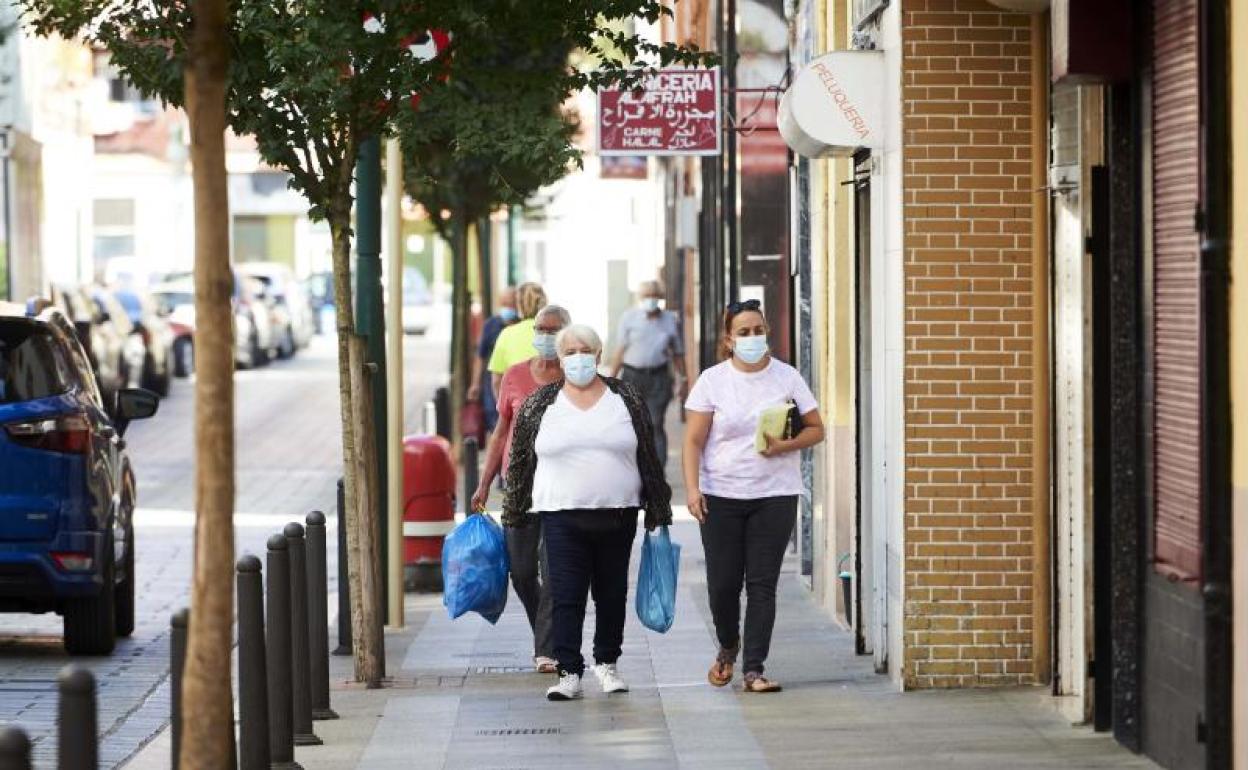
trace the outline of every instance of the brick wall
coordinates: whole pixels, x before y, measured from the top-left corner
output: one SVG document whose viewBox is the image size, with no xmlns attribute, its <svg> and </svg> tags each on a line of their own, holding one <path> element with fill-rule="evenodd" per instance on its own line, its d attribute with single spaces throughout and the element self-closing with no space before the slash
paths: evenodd
<svg viewBox="0 0 1248 770">
<path fill-rule="evenodd" d="M 1030 28 L 1028 15 L 1002 12 L 980 0 L 908 0 L 903 6 L 903 92 L 906 320 L 905 383 L 906 456 L 904 681 L 907 687 L 959 687 L 1022 683 L 1032 679 L 1032 421 L 1032 205 L 1031 150 Z"/>
</svg>

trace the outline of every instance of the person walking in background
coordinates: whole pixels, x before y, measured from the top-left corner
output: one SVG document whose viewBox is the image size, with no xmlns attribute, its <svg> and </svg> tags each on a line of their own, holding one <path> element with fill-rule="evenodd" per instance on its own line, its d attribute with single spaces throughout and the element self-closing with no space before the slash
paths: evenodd
<svg viewBox="0 0 1248 770">
<path fill-rule="evenodd" d="M 748 692 L 774 692 L 782 687 L 763 676 L 774 623 L 777 585 L 784 555 L 795 524 L 798 498 L 804 492 L 800 468 L 800 451 L 824 440 L 824 429 L 814 396 L 798 371 L 768 354 L 769 328 L 758 300 L 731 303 L 724 314 L 722 350 L 726 360 L 702 373 L 687 399 L 683 465 L 689 512 L 700 522 L 706 562 L 709 603 L 720 649 L 708 673 L 708 682 L 721 687 L 730 683 L 741 642 L 740 599 L 743 582 L 748 600 L 744 628 L 744 689 Z M 801 429 L 791 438 L 767 436 L 765 449 L 756 449 L 756 435 L 762 411 L 793 404 L 801 417 Z"/>
<path fill-rule="evenodd" d="M 553 606 L 553 639 L 561 680 L 546 691 L 549 700 L 572 700 L 583 696 L 581 681 L 585 666 L 580 646 L 589 590 L 595 601 L 594 672 L 605 693 L 627 692 L 628 687 L 616 668 L 622 647 L 628 585 L 628 569 L 639 509 L 644 509 L 646 529 L 671 523 L 670 490 L 655 450 L 648 411 L 639 393 L 629 383 L 597 375 L 603 343 L 592 328 L 573 324 L 559 334 L 556 342 L 565 379 L 539 388 L 525 403 L 516 419 L 502 520 L 507 528 L 531 527 L 540 521 L 544 534 Z"/>
<path fill-rule="evenodd" d="M 534 316 L 535 332 L 532 343 L 537 356 L 512 366 L 502 377 L 499 390 L 499 421 L 489 440 L 484 467 L 471 502 L 473 510 L 485 510 L 491 486 L 509 458 L 516 416 L 527 399 L 542 386 L 561 381 L 563 376 L 555 346 L 556 335 L 572 323 L 568 311 L 556 305 L 547 305 Z M 505 529 L 511 582 L 524 607 L 534 634 L 534 666 L 539 673 L 556 673 L 551 634 L 552 613 L 548 574 L 542 541 L 541 521 L 530 527 Z"/>
<path fill-rule="evenodd" d="M 548 304 L 546 293 L 538 283 L 527 282 L 519 285 L 515 292 L 515 302 L 520 320 L 501 331 L 488 362 L 488 369 L 491 374 L 491 385 L 497 395 L 499 391 L 502 377 L 509 368 L 534 356 L 536 352 L 533 346 L 534 320 L 539 310 Z"/>
<path fill-rule="evenodd" d="M 609 371 L 632 385 L 642 394 L 650 414 L 659 458 L 665 463 L 667 458 L 666 414 L 673 395 L 673 367 L 679 384 L 681 399 L 687 397 L 688 389 L 684 358 L 684 345 L 677 314 L 661 309 L 663 290 L 659 281 L 650 280 L 642 283 L 639 289 L 639 306 L 625 312 L 619 321 L 617 342 Z"/>
<path fill-rule="evenodd" d="M 491 380 L 486 377 L 485 367 L 492 355 L 498 338 L 503 330 L 519 320 L 519 314 L 516 308 L 516 292 L 514 287 L 505 287 L 497 297 L 497 312 L 484 322 L 473 363 L 471 381 L 467 396 L 470 401 L 480 400 L 483 409 L 486 432 L 492 432 L 498 420 L 496 391 Z"/>
</svg>

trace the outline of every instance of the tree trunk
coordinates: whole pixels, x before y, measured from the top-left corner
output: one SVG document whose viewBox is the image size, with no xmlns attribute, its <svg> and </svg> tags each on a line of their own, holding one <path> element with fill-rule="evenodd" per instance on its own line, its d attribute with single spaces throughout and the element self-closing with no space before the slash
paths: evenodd
<svg viewBox="0 0 1248 770">
<path fill-rule="evenodd" d="M 451 396 L 450 400 L 452 435 L 457 450 L 462 448 L 461 415 L 469 382 L 471 359 L 471 300 L 468 289 L 469 269 L 467 222 L 462 213 L 456 212 L 453 223 L 452 252 L 453 264 L 452 275 L 453 289 L 452 296 L 453 314 L 451 364 Z"/>
<path fill-rule="evenodd" d="M 380 687 L 384 671 L 384 618 L 381 605 L 379 545 L 376 540 L 377 514 L 376 498 L 377 458 L 372 432 L 372 398 L 366 371 L 366 352 L 364 339 L 354 333 L 350 267 L 350 213 L 339 211 L 329 216 L 333 247 L 333 266 L 343 450 L 346 523 L 355 678 L 370 688 Z"/>
<path fill-rule="evenodd" d="M 196 521 L 194 569 L 189 637 L 182 692 L 183 726 L 180 761 L 183 768 L 235 768 L 233 706 L 230 676 L 233 620 L 234 499 L 232 277 L 229 259 L 228 199 L 224 141 L 226 125 L 225 92 L 228 64 L 226 0 L 192 0 L 193 28 L 184 81 L 191 137 L 190 154 L 193 170 L 195 231 L 196 381 L 195 391 Z"/>
</svg>

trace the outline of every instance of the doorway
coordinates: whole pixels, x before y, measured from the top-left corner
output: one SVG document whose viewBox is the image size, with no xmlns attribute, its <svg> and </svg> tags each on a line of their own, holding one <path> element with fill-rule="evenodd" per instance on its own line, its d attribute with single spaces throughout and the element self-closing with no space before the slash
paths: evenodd
<svg viewBox="0 0 1248 770">
<path fill-rule="evenodd" d="M 858 153 L 854 159 L 854 211 L 855 373 L 854 384 L 855 406 L 855 454 L 856 484 L 854 523 L 855 574 L 852 617 L 857 654 L 875 654 L 881 668 L 885 645 L 875 637 L 876 619 L 875 550 L 873 518 L 872 473 L 872 384 L 871 219 L 870 153 Z"/>
</svg>

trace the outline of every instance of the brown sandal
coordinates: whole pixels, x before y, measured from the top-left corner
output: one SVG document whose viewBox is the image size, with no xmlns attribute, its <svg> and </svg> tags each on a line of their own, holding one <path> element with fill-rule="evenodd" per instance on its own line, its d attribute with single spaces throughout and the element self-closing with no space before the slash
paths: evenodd
<svg viewBox="0 0 1248 770">
<path fill-rule="evenodd" d="M 737 649 L 728 650 L 721 648 L 717 655 L 715 660 L 707 675 L 708 682 L 715 687 L 724 687 L 732 681 L 734 666 L 737 653 Z"/>
<path fill-rule="evenodd" d="M 781 685 L 766 678 L 761 673 L 751 672 L 746 674 L 744 681 L 743 688 L 743 692 L 761 693 L 778 692 L 783 689 Z"/>
</svg>

